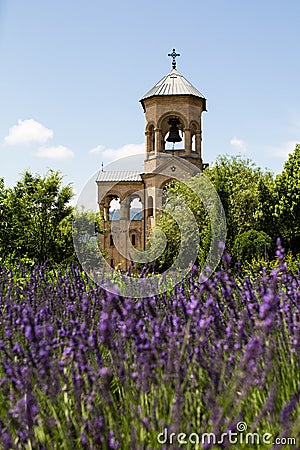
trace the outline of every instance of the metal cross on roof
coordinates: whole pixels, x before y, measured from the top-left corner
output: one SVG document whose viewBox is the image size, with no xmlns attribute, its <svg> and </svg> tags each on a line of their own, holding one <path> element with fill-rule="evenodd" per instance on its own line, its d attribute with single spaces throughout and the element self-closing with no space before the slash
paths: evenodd
<svg viewBox="0 0 300 450">
<path fill-rule="evenodd" d="M 170 52 L 168 55 L 170 57 L 172 57 L 172 68 L 175 69 L 176 69 L 176 57 L 181 55 L 177 53 L 176 54 L 176 50 L 174 48 L 171 54 Z"/>
</svg>

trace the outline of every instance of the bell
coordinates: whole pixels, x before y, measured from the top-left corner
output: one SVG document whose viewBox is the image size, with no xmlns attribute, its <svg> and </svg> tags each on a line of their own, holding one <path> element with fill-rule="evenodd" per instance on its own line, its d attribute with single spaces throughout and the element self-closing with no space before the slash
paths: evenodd
<svg viewBox="0 0 300 450">
<path fill-rule="evenodd" d="M 182 139 L 179 134 L 178 126 L 180 123 L 179 119 L 177 118 L 170 118 L 168 122 L 169 125 L 171 125 L 168 137 L 167 137 L 166 141 L 174 143 L 182 141 Z"/>
</svg>

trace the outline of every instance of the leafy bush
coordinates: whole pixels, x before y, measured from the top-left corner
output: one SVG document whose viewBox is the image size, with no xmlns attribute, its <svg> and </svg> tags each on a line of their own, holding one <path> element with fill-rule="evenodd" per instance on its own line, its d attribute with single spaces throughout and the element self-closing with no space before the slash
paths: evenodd
<svg viewBox="0 0 300 450">
<path fill-rule="evenodd" d="M 262 231 L 250 230 L 243 233 L 239 234 L 236 238 L 234 242 L 233 251 L 233 255 L 237 261 L 239 261 L 242 263 L 249 262 L 253 259 L 265 258 L 266 259 L 272 250 L 272 238 Z"/>
</svg>

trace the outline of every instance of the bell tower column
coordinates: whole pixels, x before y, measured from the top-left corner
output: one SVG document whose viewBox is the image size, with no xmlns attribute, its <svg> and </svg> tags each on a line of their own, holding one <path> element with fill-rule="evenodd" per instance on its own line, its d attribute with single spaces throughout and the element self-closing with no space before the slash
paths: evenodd
<svg viewBox="0 0 300 450">
<path fill-rule="evenodd" d="M 149 130 L 145 132 L 146 140 L 146 151 L 147 155 L 151 152 L 152 148 L 151 150 L 151 133 Z"/>
<path fill-rule="evenodd" d="M 156 157 L 161 150 L 161 130 L 160 128 L 156 128 L 155 131 L 155 155 Z"/>
<path fill-rule="evenodd" d="M 192 147 L 192 143 L 191 138 L 192 140 L 191 131 L 188 127 L 188 129 L 185 129 L 184 138 L 184 145 L 186 154 L 189 155 L 191 154 Z"/>
<path fill-rule="evenodd" d="M 201 131 L 198 131 L 195 136 L 196 140 L 196 150 L 201 158 Z"/>
</svg>

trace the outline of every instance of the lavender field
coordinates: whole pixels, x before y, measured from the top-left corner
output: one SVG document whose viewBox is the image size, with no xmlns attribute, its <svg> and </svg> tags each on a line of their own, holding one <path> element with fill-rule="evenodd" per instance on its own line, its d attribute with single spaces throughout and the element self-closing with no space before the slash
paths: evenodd
<svg viewBox="0 0 300 450">
<path fill-rule="evenodd" d="M 231 270 L 227 256 L 221 269 L 205 283 L 199 283 L 196 267 L 187 279 L 172 291 L 156 298 L 137 299 L 119 297 L 117 285 L 115 294 L 109 293 L 92 284 L 77 267 L 62 273 L 38 265 L 31 269 L 1 269 L 0 300 L 1 313 L 0 344 L 0 435 L 2 449 L 69 449 L 153 449 L 286 448 L 299 448 L 300 422 L 300 312 L 300 273 L 290 273 L 284 260 L 283 252 L 281 248 L 277 249 L 278 266 L 272 270 L 262 270 L 259 276 L 242 276 Z M 257 433 L 247 438 L 247 433 Z"/>
</svg>

